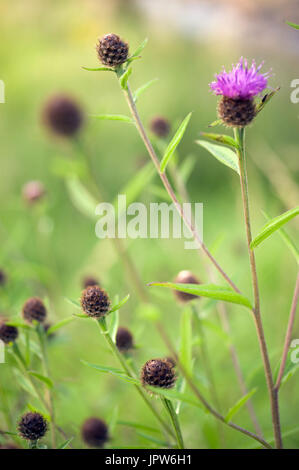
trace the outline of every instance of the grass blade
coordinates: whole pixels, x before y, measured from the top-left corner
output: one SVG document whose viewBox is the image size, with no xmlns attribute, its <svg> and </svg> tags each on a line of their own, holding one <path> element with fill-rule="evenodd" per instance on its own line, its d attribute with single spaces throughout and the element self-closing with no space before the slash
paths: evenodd
<svg viewBox="0 0 299 470">
<path fill-rule="evenodd" d="M 230 408 L 226 416 L 225 417 L 225 421 L 227 422 L 231 421 L 231 419 L 246 403 L 253 395 L 257 390 L 257 388 L 255 388 L 249 392 L 245 395 L 239 400 L 237 402 L 234 406 Z"/>
<path fill-rule="evenodd" d="M 182 139 L 185 132 L 188 124 L 190 120 L 192 113 L 189 113 L 185 119 L 184 119 L 173 138 L 169 144 L 165 152 L 160 165 L 160 169 L 163 174 L 169 162 L 175 151 L 181 140 Z"/>
</svg>

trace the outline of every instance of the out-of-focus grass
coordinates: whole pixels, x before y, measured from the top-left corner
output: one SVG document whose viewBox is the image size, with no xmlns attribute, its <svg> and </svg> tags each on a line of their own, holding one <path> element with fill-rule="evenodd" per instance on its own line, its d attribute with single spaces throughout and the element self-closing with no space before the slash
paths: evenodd
<svg viewBox="0 0 299 470">
<path fill-rule="evenodd" d="M 111 16 L 109 9 L 91 2 L 28 2 L 1 2 L 2 40 L 0 44 L 1 77 L 6 83 L 6 103 L 0 107 L 1 159 L 0 189 L 1 239 L 1 264 L 6 267 L 9 276 L 8 295 L 1 293 L 3 313 L 17 314 L 24 300 L 31 295 L 48 295 L 51 300 L 50 314 L 52 322 L 75 312 L 62 297 L 79 298 L 81 275 L 90 272 L 99 276 L 111 295 L 131 293 L 131 299 L 121 311 L 121 325 L 131 328 L 140 347 L 135 354 L 138 367 L 147 359 L 166 355 L 167 351 L 153 325 L 139 314 L 137 295 L 109 241 L 97 241 L 94 232 L 94 225 L 73 208 L 63 183 L 53 171 L 53 160 L 61 156 L 71 158 L 73 150 L 67 143 L 53 140 L 41 126 L 40 110 L 44 101 L 51 93 L 64 91 L 76 97 L 87 113 L 128 113 L 117 83 L 109 74 L 87 73 L 80 66 L 95 66 L 97 62 L 94 47 L 96 37 L 109 31 L 118 32 L 130 42 L 132 49 L 148 35 L 149 42 L 141 61 L 135 64 L 131 83 L 134 88 L 156 76 L 160 79 L 140 100 L 139 109 L 146 124 L 155 113 L 167 116 L 175 127 L 189 111 L 194 110 L 191 123 L 179 148 L 181 158 L 193 153 L 197 160 L 188 188 L 193 200 L 204 202 L 204 238 L 209 247 L 220 237 L 222 241 L 216 253 L 222 264 L 245 293 L 251 295 L 250 281 L 237 176 L 194 144 L 199 132 L 215 119 L 216 100 L 209 91 L 208 84 L 223 64 L 228 66 L 242 55 L 266 60 L 265 68 L 272 67 L 275 72 L 270 84 L 281 85 L 282 89 L 248 131 L 249 154 L 255 151 L 255 143 L 264 140 L 277 152 L 296 178 L 298 139 L 297 107 L 289 101 L 289 86 L 296 73 L 293 57 L 274 48 L 264 57 L 263 49 L 256 51 L 246 44 L 225 45 L 225 41 L 194 42 L 171 31 L 158 31 L 135 14 Z M 74 446 L 82 446 L 78 428 L 85 417 L 95 414 L 107 419 L 118 406 L 120 419 L 156 424 L 131 387 L 114 378 L 96 373 L 80 364 L 80 357 L 94 363 L 115 365 L 94 325 L 78 319 L 51 343 L 50 358 L 54 381 L 58 384 L 56 394 L 57 419 L 66 432 L 75 435 Z M 283 340 L 297 266 L 277 235 L 256 250 L 262 297 L 262 309 L 273 365 L 277 363 Z M 100 122 L 87 118 L 83 138 L 92 155 L 99 179 L 104 182 L 107 197 L 112 200 L 133 175 L 146 154 L 135 130 L 121 123 Z M 208 281 L 202 257 L 183 249 L 182 242 L 170 240 L 139 240 L 129 243 L 129 252 L 139 268 L 144 283 L 156 280 L 171 280 L 180 269 L 191 269 L 204 281 Z M 271 434 L 269 405 L 263 377 L 259 370 L 261 360 L 252 320 L 245 310 L 232 305 L 229 310 L 233 337 L 249 387 L 259 386 L 253 400 L 266 437 Z M 206 332 L 220 400 L 224 412 L 241 396 L 226 344 L 208 328 Z M 249 172 L 254 234 L 264 224 L 261 208 L 274 216 L 285 209 L 268 182 L 249 160 Z M 212 418 L 187 407 L 182 407 L 181 418 L 186 444 L 191 447 L 206 447 L 213 444 L 216 427 Z M 162 308 L 164 325 L 175 343 L 179 343 L 180 310 L 169 292 L 159 292 L 151 288 L 154 299 Z M 298 377 L 294 376 L 281 392 L 282 429 L 294 428 L 297 424 L 296 416 Z M 39 211 L 30 211 L 21 200 L 21 186 L 30 179 L 41 179 L 47 188 L 47 200 Z M 17 404 L 17 394 L 8 365 L 1 365 L 1 382 L 8 386 L 11 413 L 14 421 L 22 410 Z M 122 427 L 117 427 L 111 446 L 149 445 L 146 441 Z M 226 447 L 251 446 L 251 441 L 225 428 Z M 245 408 L 236 418 L 237 423 L 251 427 Z M 298 446 L 298 434 L 286 441 L 289 446 Z M 213 309 L 208 315 L 210 322 L 219 323 Z M 39 232 L 40 223 L 53 228 L 48 232 Z M 143 199 L 148 201 L 152 197 L 145 187 Z M 200 375 L 204 374 L 199 360 L 196 366 Z M 0 414 L 0 428 L 5 427 L 4 417 Z M 298 337 L 298 321 L 293 336 Z M 292 223 L 288 230 L 294 233 Z"/>
</svg>

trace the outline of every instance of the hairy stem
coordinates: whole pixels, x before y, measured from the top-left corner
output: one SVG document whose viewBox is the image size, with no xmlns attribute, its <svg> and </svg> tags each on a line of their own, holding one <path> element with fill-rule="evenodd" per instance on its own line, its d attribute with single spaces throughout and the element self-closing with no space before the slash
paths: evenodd
<svg viewBox="0 0 299 470">
<path fill-rule="evenodd" d="M 268 389 L 271 407 L 272 420 L 276 447 L 278 448 L 282 448 L 282 440 L 280 426 L 278 396 L 275 390 L 270 362 L 260 310 L 260 302 L 258 281 L 254 249 L 251 251 L 250 244 L 252 240 L 250 216 L 249 206 L 248 187 L 246 166 L 245 153 L 245 128 L 235 128 L 234 130 L 235 138 L 239 146 L 237 153 L 239 165 L 241 191 L 242 197 L 244 215 L 248 249 L 253 289 L 254 297 L 254 309 L 253 314 L 264 367 L 266 381 Z"/>
<path fill-rule="evenodd" d="M 161 400 L 166 409 L 168 413 L 174 429 L 176 436 L 179 450 L 180 449 L 184 449 L 184 443 L 178 418 L 171 401 L 165 397 L 161 397 Z"/>
<path fill-rule="evenodd" d="M 299 294 L 299 274 L 298 272 L 294 293 L 290 313 L 286 334 L 285 339 L 280 367 L 277 379 L 275 386 L 276 391 L 278 392 L 280 387 L 283 376 L 290 344 L 293 327 L 295 319 L 296 309 L 298 304 Z"/>
<path fill-rule="evenodd" d="M 127 363 L 115 344 L 112 339 L 107 329 L 105 318 L 100 318 L 97 323 L 111 350 L 111 351 L 115 357 L 121 365 L 124 371 L 128 376 L 132 378 L 136 378 L 135 374 L 133 374 Z M 165 431 L 173 437 L 176 437 L 172 431 L 169 427 L 164 421 L 161 417 L 158 412 L 152 404 L 146 393 L 142 388 L 142 387 L 138 385 L 134 385 L 139 394 L 143 399 L 161 425 Z"/>
</svg>

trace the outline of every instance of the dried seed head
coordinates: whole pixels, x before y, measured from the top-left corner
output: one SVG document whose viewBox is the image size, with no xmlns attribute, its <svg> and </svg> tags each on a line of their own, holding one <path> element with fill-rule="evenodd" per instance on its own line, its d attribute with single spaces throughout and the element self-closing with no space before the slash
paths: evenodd
<svg viewBox="0 0 299 470">
<path fill-rule="evenodd" d="M 175 385 L 176 377 L 173 369 L 173 365 L 167 360 L 163 359 L 153 359 L 146 362 L 143 367 L 141 371 L 141 381 L 143 385 L 148 385 L 156 387 L 165 388 L 171 388 Z"/>
<path fill-rule="evenodd" d="M 97 53 L 100 61 L 105 65 L 110 67 L 114 67 L 119 65 L 123 63 L 127 60 L 128 56 L 128 44 L 121 40 L 119 36 L 111 33 L 106 35 L 100 39 L 96 46 Z"/>
<path fill-rule="evenodd" d="M 43 119 L 45 124 L 54 134 L 66 137 L 71 137 L 75 136 L 82 126 L 83 122 L 83 112 L 77 103 L 70 97 L 62 95 L 57 95 L 50 98 L 45 105 L 43 111 Z"/>
<path fill-rule="evenodd" d="M 32 204 L 41 199 L 45 194 L 45 189 L 42 183 L 38 181 L 30 181 L 23 186 L 22 194 L 24 199 L 27 203 Z"/>
<path fill-rule="evenodd" d="M 131 333 L 127 328 L 119 327 L 117 331 L 116 338 L 116 345 L 118 349 L 122 352 L 126 352 L 134 347 L 133 342 L 133 337 Z"/>
<path fill-rule="evenodd" d="M 21 419 L 18 425 L 18 430 L 21 437 L 27 440 L 35 441 L 43 437 L 46 433 L 48 429 L 48 425 L 47 421 L 40 413 L 34 412 L 29 412 L 24 414 Z"/>
<path fill-rule="evenodd" d="M 230 98 L 223 96 L 218 105 L 218 116 L 227 126 L 232 127 L 244 127 L 250 124 L 253 120 L 256 115 L 256 106 L 253 99 L 236 99 Z"/>
<path fill-rule="evenodd" d="M 175 366 L 176 368 L 176 360 L 172 357 L 168 357 L 164 359 L 174 368 Z"/>
<path fill-rule="evenodd" d="M 162 138 L 167 137 L 170 131 L 170 125 L 169 121 L 164 118 L 165 117 L 157 116 L 152 119 L 150 123 L 150 129 L 155 136 Z"/>
<path fill-rule="evenodd" d="M 0 323 L 0 340 L 1 340 L 6 344 L 8 344 L 15 341 L 17 339 L 18 335 L 18 330 L 16 327 L 12 326 L 10 326 L 4 323 Z"/>
<path fill-rule="evenodd" d="M 100 286 L 99 280 L 94 277 L 90 276 L 86 276 L 83 280 L 83 287 L 86 288 L 92 286 L 96 286 L 94 285 Z"/>
<path fill-rule="evenodd" d="M 180 271 L 176 278 L 174 282 L 176 283 L 193 284 L 197 284 L 201 283 L 199 281 L 193 273 L 189 271 Z M 180 302 L 184 303 L 190 301 L 194 299 L 199 299 L 199 297 L 195 295 L 187 293 L 180 291 L 174 291 L 174 293 L 176 297 Z"/>
<path fill-rule="evenodd" d="M 90 286 L 85 289 L 82 293 L 81 298 L 81 305 L 84 312 L 89 316 L 97 318 L 105 316 L 108 312 L 111 304 L 109 297 L 105 290 L 97 286 Z"/>
<path fill-rule="evenodd" d="M 31 323 L 34 320 L 41 323 L 45 320 L 47 312 L 46 313 L 46 308 L 44 304 L 40 298 L 36 297 L 32 297 L 25 302 L 22 313 L 25 320 Z"/>
<path fill-rule="evenodd" d="M 108 432 L 108 428 L 106 424 L 103 420 L 97 418 L 91 417 L 84 422 L 81 429 L 82 438 L 87 445 L 91 447 L 102 447 L 109 439 Z"/>
<path fill-rule="evenodd" d="M 7 280 L 7 277 L 5 273 L 1 268 L 0 271 L 0 286 L 6 285 L 5 284 Z"/>
</svg>

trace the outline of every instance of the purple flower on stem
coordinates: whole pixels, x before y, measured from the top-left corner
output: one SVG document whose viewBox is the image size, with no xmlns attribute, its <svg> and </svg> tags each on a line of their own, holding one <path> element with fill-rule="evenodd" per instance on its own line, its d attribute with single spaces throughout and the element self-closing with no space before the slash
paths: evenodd
<svg viewBox="0 0 299 470">
<path fill-rule="evenodd" d="M 252 99 L 264 90 L 267 86 L 268 79 L 270 75 L 269 73 L 259 73 L 263 65 L 263 61 L 257 68 L 255 61 L 252 61 L 250 68 L 246 59 L 241 58 L 237 64 L 233 66 L 231 72 L 226 72 L 224 68 L 220 74 L 216 74 L 216 80 L 210 83 L 210 87 L 215 95 L 222 95 L 228 98 L 246 100 Z"/>
</svg>

